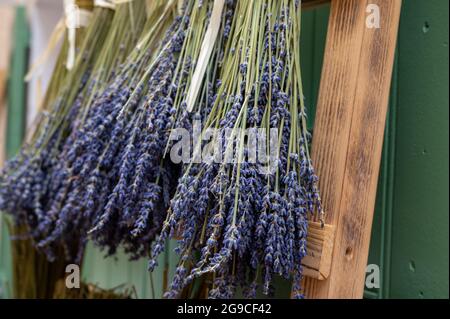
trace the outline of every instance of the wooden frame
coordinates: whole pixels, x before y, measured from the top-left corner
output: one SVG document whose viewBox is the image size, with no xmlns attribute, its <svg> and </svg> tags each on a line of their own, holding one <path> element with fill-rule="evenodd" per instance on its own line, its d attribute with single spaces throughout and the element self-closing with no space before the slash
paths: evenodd
<svg viewBox="0 0 450 319">
<path fill-rule="evenodd" d="M 401 5 L 401 0 L 331 0 L 331 8 L 315 124 L 315 131 L 312 148 L 312 156 L 319 179 L 324 208 L 326 212 L 326 230 L 320 240 L 319 254 L 313 253 L 318 249 L 313 247 L 311 254 L 304 260 L 305 278 L 303 284 L 306 298 L 363 298 L 365 271 L 367 262 L 382 146 Z M 368 8 L 369 3 L 379 7 L 380 28 L 369 28 L 366 24 L 366 19 L 371 12 Z M 304 5 L 310 7 L 325 2 L 320 0 L 305 1 Z M 311 227 L 313 234 L 317 234 L 318 230 Z"/>
</svg>

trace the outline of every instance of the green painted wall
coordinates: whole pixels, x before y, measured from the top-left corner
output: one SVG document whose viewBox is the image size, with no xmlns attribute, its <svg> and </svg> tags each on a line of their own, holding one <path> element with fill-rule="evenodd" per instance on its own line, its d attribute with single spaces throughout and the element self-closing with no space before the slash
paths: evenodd
<svg viewBox="0 0 450 319">
<path fill-rule="evenodd" d="M 394 68 L 389 111 L 387 119 L 385 139 L 373 228 L 369 263 L 379 265 L 381 272 L 381 288 L 366 291 L 366 298 L 449 298 L 449 269 L 448 245 L 449 215 L 449 163 L 448 144 L 449 140 L 448 51 L 448 0 L 403 0 L 403 4 L 396 60 Z M 307 106 L 309 104 L 309 124 L 313 129 L 315 105 L 317 98 L 329 10 L 328 5 L 305 12 L 303 17 L 302 52 L 303 76 Z M 104 260 L 102 253 L 89 246 L 82 275 L 89 281 L 99 283 L 102 287 L 111 288 L 126 282 L 135 285 L 139 298 L 153 298 L 149 275 L 146 270 L 146 261 L 130 262 L 122 255 Z M 162 268 L 153 275 L 155 297 L 161 297 Z M 280 282 L 278 297 L 286 297 L 290 288 Z M 173 261 L 175 256 L 168 256 Z"/>
<path fill-rule="evenodd" d="M 389 264 L 391 275 L 388 284 L 389 297 L 423 298 L 449 297 L 449 148 L 449 53 L 448 49 L 449 5 L 448 0 L 416 1 L 406 1 L 403 10 L 399 41 L 396 87 L 396 120 L 390 133 L 395 135 L 395 145 L 393 157 L 393 169 L 394 177 L 392 193 L 392 235 L 390 249 L 391 259 Z"/>
</svg>

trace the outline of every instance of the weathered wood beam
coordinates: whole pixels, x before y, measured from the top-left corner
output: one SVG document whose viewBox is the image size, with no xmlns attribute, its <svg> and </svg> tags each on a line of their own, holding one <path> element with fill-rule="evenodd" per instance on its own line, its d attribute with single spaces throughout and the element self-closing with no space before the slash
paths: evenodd
<svg viewBox="0 0 450 319">
<path fill-rule="evenodd" d="M 363 294 L 377 184 L 385 123 L 400 13 L 401 0 L 332 0 L 325 53 L 314 130 L 312 157 L 318 174 L 324 209 L 327 213 L 325 223 L 335 226 L 335 236 L 330 273 L 326 281 L 306 277 L 303 284 L 306 298 L 362 298 Z M 365 20 L 372 12 L 366 12 L 369 4 L 378 5 L 380 16 L 380 28 L 368 28 Z"/>
</svg>

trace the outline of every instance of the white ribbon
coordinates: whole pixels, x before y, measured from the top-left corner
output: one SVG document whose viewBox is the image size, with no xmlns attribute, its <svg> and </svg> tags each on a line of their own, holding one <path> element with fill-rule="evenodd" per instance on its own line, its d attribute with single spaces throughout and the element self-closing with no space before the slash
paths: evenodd
<svg viewBox="0 0 450 319">
<path fill-rule="evenodd" d="M 118 5 L 130 2 L 133 0 L 94 0 L 94 6 L 106 8 L 113 10 L 115 10 L 116 9 L 116 5 Z"/>
<path fill-rule="evenodd" d="M 75 0 L 64 0 L 64 7 L 66 18 L 65 22 L 68 30 L 68 37 L 69 45 L 66 66 L 68 70 L 72 69 L 75 63 L 76 47 L 76 29 L 78 28 L 87 26 L 90 20 L 91 16 L 91 12 L 85 9 L 81 9 L 75 4 Z"/>
<path fill-rule="evenodd" d="M 206 33 L 205 33 L 198 60 L 193 76 L 192 75 L 191 85 L 187 95 L 187 108 L 188 112 L 192 112 L 196 100 L 198 95 L 201 84 L 202 84 L 206 69 L 209 62 L 218 33 L 220 26 L 222 13 L 224 5 L 224 0 L 215 0 L 214 3 L 212 12 L 208 27 Z"/>
<path fill-rule="evenodd" d="M 113 10 L 115 10 L 115 5 L 114 1 L 110 0 L 95 0 L 94 2 L 94 6 L 106 8 Z"/>
<path fill-rule="evenodd" d="M 117 5 L 131 2 L 132 1 L 134 0 L 112 0 L 115 5 Z"/>
<path fill-rule="evenodd" d="M 65 27 L 65 19 L 62 17 L 55 27 L 50 37 L 46 48 L 31 66 L 28 72 L 25 77 L 25 81 L 30 81 L 37 71 L 41 66 L 46 64 L 49 58 L 51 53 L 53 52 L 64 35 Z"/>
<path fill-rule="evenodd" d="M 94 2 L 94 6 L 106 8 L 110 9 L 115 10 L 115 4 L 110 0 L 95 0 Z"/>
</svg>

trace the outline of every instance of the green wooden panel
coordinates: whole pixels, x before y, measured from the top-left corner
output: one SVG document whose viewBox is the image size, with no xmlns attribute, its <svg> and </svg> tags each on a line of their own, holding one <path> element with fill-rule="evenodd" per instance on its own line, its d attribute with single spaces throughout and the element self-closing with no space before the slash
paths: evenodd
<svg viewBox="0 0 450 319">
<path fill-rule="evenodd" d="M 312 130 L 313 126 L 318 95 L 325 44 L 330 6 L 328 5 L 322 5 L 316 9 L 304 11 L 302 16 L 301 53 L 302 74 L 303 86 L 305 98 L 305 103 L 307 107 L 308 125 L 309 129 Z"/>
<path fill-rule="evenodd" d="M 449 298 L 449 268 L 449 196 L 449 90 L 448 21 L 449 2 L 445 0 L 435 0 L 423 1 L 405 0 L 403 6 L 399 39 L 397 110 L 397 117 L 394 180 L 394 190 L 391 258 L 390 297 L 411 298 Z"/>
</svg>

